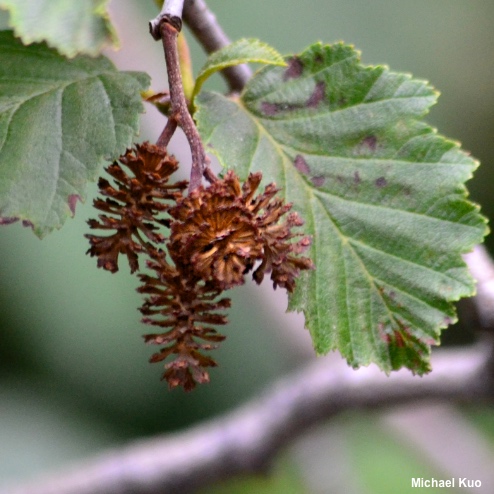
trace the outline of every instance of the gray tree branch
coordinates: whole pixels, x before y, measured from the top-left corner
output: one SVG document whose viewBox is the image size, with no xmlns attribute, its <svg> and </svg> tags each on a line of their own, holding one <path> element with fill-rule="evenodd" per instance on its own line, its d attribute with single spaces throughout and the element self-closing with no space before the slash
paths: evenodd
<svg viewBox="0 0 494 494">
<path fill-rule="evenodd" d="M 321 358 L 299 371 L 276 382 L 259 397 L 230 413 L 180 433 L 137 442 L 124 448 L 106 453 L 66 473 L 21 487 L 8 489 L 8 494 L 118 494 L 130 492 L 134 494 L 186 493 L 237 474 L 267 472 L 270 462 L 277 452 L 311 427 L 347 410 L 378 408 L 431 398 L 457 403 L 492 399 L 492 374 L 489 367 L 491 344 L 481 344 L 467 349 L 438 351 L 433 359 L 433 372 L 425 377 L 417 377 L 404 370 L 394 373 L 388 377 L 375 367 L 353 370 L 344 362 Z"/>
</svg>

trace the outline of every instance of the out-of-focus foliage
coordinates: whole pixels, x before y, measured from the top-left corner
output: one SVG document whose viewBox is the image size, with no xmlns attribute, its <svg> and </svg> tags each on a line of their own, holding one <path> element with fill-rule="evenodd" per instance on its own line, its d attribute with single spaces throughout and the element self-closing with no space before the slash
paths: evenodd
<svg viewBox="0 0 494 494">
<path fill-rule="evenodd" d="M 25 44 L 36 42 L 45 41 L 64 55 L 72 57 L 79 53 L 83 53 L 95 56 L 99 54 L 105 45 L 118 46 L 118 40 L 114 28 L 109 19 L 107 8 L 108 0 L 0 0 L 0 8 L 8 9 L 10 13 L 10 25 Z"/>
</svg>

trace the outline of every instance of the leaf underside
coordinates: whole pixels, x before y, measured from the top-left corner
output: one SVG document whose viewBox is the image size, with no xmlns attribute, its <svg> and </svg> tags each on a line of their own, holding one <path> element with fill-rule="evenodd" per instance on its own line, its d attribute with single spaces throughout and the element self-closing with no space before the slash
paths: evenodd
<svg viewBox="0 0 494 494">
<path fill-rule="evenodd" d="M 57 49 L 61 54 L 70 57 L 82 53 L 94 56 L 100 54 L 102 49 L 106 46 L 118 47 L 118 39 L 110 21 L 107 10 L 108 0 L 0 0 L 0 8 L 7 9 L 10 13 L 10 26 L 14 29 L 16 36 L 20 37 L 24 44 L 46 41 L 49 46 Z"/>
<path fill-rule="evenodd" d="M 440 330 L 456 320 L 455 310 L 451 302 L 474 293 L 474 284 L 460 255 L 482 241 L 487 227 L 476 206 L 467 201 L 464 184 L 478 164 L 460 149 L 457 143 L 445 139 L 420 120 L 437 98 L 437 94 L 426 82 L 412 79 L 409 75 L 391 72 L 386 66 L 361 66 L 358 52 L 345 44 L 328 45 L 315 44 L 299 56 L 289 58 L 287 67 L 265 67 L 252 79 L 239 99 L 230 99 L 213 92 L 202 92 L 197 99 L 197 122 L 202 137 L 223 166 L 235 169 L 244 180 L 252 171 L 263 171 L 264 183 L 275 182 L 305 220 L 304 232 L 312 235 L 311 256 L 316 266 L 316 270 L 301 276 L 289 301 L 289 310 L 303 311 L 317 354 L 323 354 L 337 348 L 353 367 L 375 363 L 387 372 L 404 366 L 419 374 L 429 371 L 430 346 L 439 343 Z"/>
<path fill-rule="evenodd" d="M 96 179 L 103 164 L 118 157 L 129 147 L 138 130 L 139 113 L 143 111 L 140 92 L 149 86 L 149 77 L 144 73 L 119 72 L 106 57 L 92 58 L 81 56 L 68 60 L 43 44 L 24 46 L 7 30 L 0 33 L 0 224 L 20 220 L 32 226 L 36 234 L 41 237 L 55 228 L 60 228 L 67 216 L 73 214 L 76 200 L 85 198 L 87 181 Z"/>
</svg>

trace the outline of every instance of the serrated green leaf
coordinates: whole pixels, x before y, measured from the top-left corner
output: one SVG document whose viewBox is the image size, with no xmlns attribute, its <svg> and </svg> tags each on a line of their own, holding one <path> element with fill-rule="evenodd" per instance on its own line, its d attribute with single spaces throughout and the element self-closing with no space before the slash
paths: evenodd
<svg viewBox="0 0 494 494">
<path fill-rule="evenodd" d="M 104 47 L 110 45 L 117 47 L 118 41 L 116 33 L 109 19 L 107 8 L 108 0 L 0 0 L 0 8 L 7 9 L 10 13 L 10 25 L 17 36 L 21 38 L 24 44 L 46 41 L 49 46 L 56 48 L 61 54 L 72 58 L 79 53 L 88 54 L 94 56 L 98 55 Z"/>
<path fill-rule="evenodd" d="M 196 116 L 200 133 L 212 152 L 217 155 L 222 165 L 234 169 L 245 179 L 249 172 L 262 170 L 265 183 L 275 181 L 305 220 L 305 231 L 314 237 L 310 254 L 317 268 L 312 272 L 302 275 L 289 302 L 289 310 L 303 311 L 318 355 L 337 348 L 354 367 L 374 362 L 387 372 L 405 366 L 420 374 L 429 370 L 430 345 L 439 343 L 440 330 L 456 319 L 452 302 L 474 293 L 474 284 L 460 255 L 482 241 L 487 227 L 476 206 L 467 201 L 464 185 L 477 165 L 457 144 L 442 137 L 420 120 L 436 100 L 437 93 L 423 81 L 414 80 L 407 74 L 394 73 L 382 66 L 367 67 L 360 64 L 358 54 L 351 46 L 315 44 L 297 57 L 289 59 L 288 68 L 266 67 L 250 81 L 240 99 L 231 100 L 216 93 L 207 92 L 197 97 L 198 111 Z"/>
<path fill-rule="evenodd" d="M 104 161 L 115 159 L 129 147 L 138 130 L 139 113 L 144 110 L 139 93 L 149 86 L 149 75 L 135 72 L 119 72 L 106 57 L 91 58 L 81 55 L 69 61 L 44 44 L 25 46 L 8 31 L 2 31 L 0 37 L 0 220 L 7 222 L 19 219 L 33 225 L 36 234 L 41 236 L 62 225 L 67 216 L 73 213 L 76 198 L 85 199 L 87 180 L 95 180 Z"/>
<path fill-rule="evenodd" d="M 271 46 L 257 39 L 240 39 L 221 49 L 211 54 L 197 77 L 192 96 L 192 102 L 201 89 L 205 81 L 216 72 L 232 66 L 248 63 L 255 63 L 284 66 L 286 64 L 283 57 Z"/>
</svg>

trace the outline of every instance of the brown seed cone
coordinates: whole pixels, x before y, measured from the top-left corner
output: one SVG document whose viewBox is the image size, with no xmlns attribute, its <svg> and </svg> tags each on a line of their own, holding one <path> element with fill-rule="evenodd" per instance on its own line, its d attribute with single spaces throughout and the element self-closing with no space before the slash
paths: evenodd
<svg viewBox="0 0 494 494">
<path fill-rule="evenodd" d="M 313 263 L 307 258 L 296 257 L 310 245 L 309 237 L 305 237 L 297 242 L 292 241 L 298 234 L 292 233 L 292 228 L 300 226 L 302 222 L 297 213 L 290 213 L 284 223 L 280 220 L 293 206 L 276 197 L 278 190 L 274 184 L 268 185 L 262 194 L 255 196 L 262 177 L 261 173 L 251 174 L 241 188 L 238 177 L 230 170 L 222 180 L 218 180 L 206 188 L 200 187 L 178 202 L 177 206 L 168 211 L 172 217 L 170 242 L 167 247 L 176 265 L 181 263 L 196 276 L 212 283 L 222 290 L 244 283 L 244 275 L 252 270 L 256 261 L 262 261 L 253 278 L 260 284 L 266 272 L 270 272 L 275 287 L 281 286 L 292 292 L 295 280 L 301 270 L 313 268 Z"/>
<path fill-rule="evenodd" d="M 245 273 L 251 269 L 255 260 L 262 255 L 262 243 L 255 220 L 255 216 L 246 205 L 251 190 L 243 192 L 237 177 L 231 172 L 222 180 L 218 180 L 206 188 L 200 186 L 168 212 L 176 220 L 172 222 L 169 250 L 175 263 L 181 262 L 198 277 L 211 282 L 223 290 L 243 283 Z M 248 182 L 250 188 L 256 189 L 259 182 L 257 175 L 251 175 Z"/>
<path fill-rule="evenodd" d="M 141 232 L 152 243 L 164 243 L 165 237 L 158 232 L 161 225 L 168 225 L 169 219 L 157 217 L 171 206 L 168 201 L 178 201 L 182 196 L 182 190 L 187 187 L 186 181 L 172 184 L 168 183 L 171 174 L 178 169 L 178 164 L 174 157 L 167 154 L 166 150 L 145 142 L 128 151 L 119 159 L 119 163 L 115 162 L 105 170 L 114 178 L 114 186 L 106 179 L 101 178 L 98 183 L 101 193 L 106 199 L 95 199 L 93 206 L 107 214 L 99 215 L 99 220 L 89 220 L 89 228 L 114 231 L 113 235 L 105 236 L 86 234 L 90 242 L 89 255 L 98 257 L 98 266 L 113 272 L 118 271 L 118 259 L 120 254 L 126 254 L 132 273 L 138 269 L 138 255 L 143 249 L 144 240 L 140 237 Z M 132 174 L 127 173 L 123 167 L 127 168 Z"/>
<path fill-rule="evenodd" d="M 150 259 L 146 263 L 152 274 L 139 274 L 142 285 L 137 291 L 147 295 L 141 309 L 144 323 L 160 328 L 158 332 L 144 336 L 146 343 L 164 346 L 152 356 L 150 362 L 167 362 L 163 376 L 170 388 L 181 386 L 187 391 L 209 380 L 208 367 L 216 366 L 216 361 L 204 354 L 225 338 L 213 327 L 228 323 L 222 312 L 231 306 L 230 298 L 219 298 L 222 291 L 244 283 L 244 276 L 259 263 L 252 276 L 258 284 L 269 272 L 274 285 L 293 291 L 296 278 L 302 270 L 312 269 L 313 265 L 309 258 L 299 256 L 310 244 L 310 238 L 291 231 L 303 223 L 297 213 L 291 211 L 292 205 L 275 196 L 279 192 L 274 183 L 266 186 L 263 193 L 256 195 L 262 177 L 260 173 L 251 174 L 242 186 L 232 170 L 222 179 L 214 181 L 209 187 L 199 187 L 184 198 L 182 194 L 188 183 L 168 184 L 170 176 L 177 168 L 177 162 L 161 148 L 145 143 L 128 152 L 107 169 L 114 181 L 113 186 L 108 180 L 100 179 L 99 186 L 104 199 L 95 199 L 94 204 L 102 213 L 97 220 L 88 221 L 91 228 L 114 232 L 107 236 L 88 235 L 91 246 L 88 252 L 98 258 L 98 266 L 113 272 L 117 271 L 119 254 L 127 255 L 132 273 L 138 269 L 138 255 L 144 251 Z M 166 253 L 156 247 L 167 239 L 158 231 L 163 226 L 171 227 Z"/>
<path fill-rule="evenodd" d="M 223 325 L 227 323 L 226 316 L 217 312 L 231 307 L 230 299 L 225 298 L 215 301 L 220 292 L 217 287 L 196 278 L 189 278 L 187 274 L 166 263 L 163 251 L 154 251 L 153 260 L 148 262 L 148 267 L 155 272 L 155 276 L 139 275 L 143 284 L 138 291 L 149 295 L 140 309 L 144 316 L 143 322 L 166 330 L 161 333 L 144 335 L 146 343 L 166 346 L 151 357 L 150 362 L 161 362 L 171 356 L 176 356 L 173 360 L 165 365 L 165 371 L 162 377 L 168 382 L 170 389 L 181 385 L 187 391 L 191 390 L 199 383 L 209 382 L 209 375 L 205 368 L 217 365 L 215 361 L 202 353 L 218 347 L 215 343 L 222 341 L 225 337 L 208 325 Z"/>
</svg>

